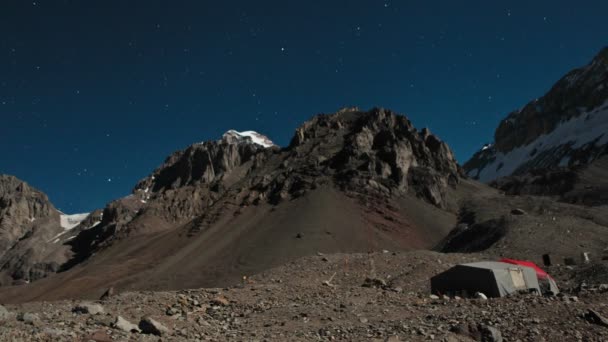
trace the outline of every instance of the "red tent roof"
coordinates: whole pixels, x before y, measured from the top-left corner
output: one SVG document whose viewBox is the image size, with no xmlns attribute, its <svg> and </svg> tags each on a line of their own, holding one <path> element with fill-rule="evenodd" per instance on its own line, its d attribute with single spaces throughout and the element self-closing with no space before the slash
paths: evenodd
<svg viewBox="0 0 608 342">
<path fill-rule="evenodd" d="M 518 265 L 524 266 L 532 268 L 536 271 L 537 277 L 540 279 L 553 278 L 534 263 L 529 261 L 516 260 L 514 259 L 503 258 L 499 260 L 501 262 Z"/>
</svg>

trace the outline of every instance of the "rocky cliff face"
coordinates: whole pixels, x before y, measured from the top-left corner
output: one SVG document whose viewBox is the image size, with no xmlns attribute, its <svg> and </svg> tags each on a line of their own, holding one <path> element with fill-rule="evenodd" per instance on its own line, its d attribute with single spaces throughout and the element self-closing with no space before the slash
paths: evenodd
<svg viewBox="0 0 608 342">
<path fill-rule="evenodd" d="M 477 152 L 463 167 L 469 176 L 482 181 L 487 182 L 506 176 L 524 174 L 532 170 L 544 169 L 566 168 L 589 164 L 607 152 L 608 137 L 608 48 L 604 48 L 587 66 L 571 71 L 555 84 L 545 96 L 531 102 L 521 109 L 512 113 L 501 122 L 495 133 L 495 143 Z"/>
<path fill-rule="evenodd" d="M 26 183 L 12 176 L 0 175 L 0 285 L 9 285 L 13 283 L 27 282 L 41 278 L 57 270 L 60 264 L 68 259 L 68 248 L 52 242 L 55 236 L 64 231 L 60 224 L 60 214 L 49 201 L 45 194 L 31 187 Z"/>
<path fill-rule="evenodd" d="M 302 161 L 302 156 L 308 157 L 312 169 L 316 163 L 325 175 L 331 175 L 333 181 L 343 188 L 359 192 L 372 191 L 383 193 L 387 195 L 410 192 L 434 205 L 444 208 L 448 206 L 446 190 L 457 183 L 459 178 L 458 166 L 449 147 L 426 129 L 418 132 L 408 119 L 385 109 L 377 109 L 364 113 L 354 109 L 347 109 L 331 116 L 321 115 L 306 123 L 297 130 L 290 146 L 295 161 Z M 311 161 L 310 157 L 317 158 Z"/>
</svg>

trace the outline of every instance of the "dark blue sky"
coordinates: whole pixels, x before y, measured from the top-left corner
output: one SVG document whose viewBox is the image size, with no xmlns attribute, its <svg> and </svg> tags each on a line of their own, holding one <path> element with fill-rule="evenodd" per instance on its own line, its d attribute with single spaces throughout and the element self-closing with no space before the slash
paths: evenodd
<svg viewBox="0 0 608 342">
<path fill-rule="evenodd" d="M 46 192 L 58 208 L 70 213 L 92 210 L 129 193 L 134 184 L 158 166 L 168 154 L 195 142 L 217 138 L 229 128 L 261 131 L 282 146 L 287 144 L 297 126 L 315 114 L 354 105 L 367 109 L 378 105 L 407 115 L 417 127 L 428 127 L 449 143 L 462 163 L 491 138 L 498 121 L 512 110 L 541 95 L 568 70 L 586 64 L 608 42 L 607 1 L 383 1 L 377 0 L 239 1 L 9 0 L 3 1 L 0 16 L 0 173 L 13 174 Z"/>
</svg>

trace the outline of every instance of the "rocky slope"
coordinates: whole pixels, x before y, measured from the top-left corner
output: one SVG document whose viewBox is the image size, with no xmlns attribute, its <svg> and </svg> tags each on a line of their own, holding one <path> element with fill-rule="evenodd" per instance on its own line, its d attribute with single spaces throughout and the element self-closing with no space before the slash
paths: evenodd
<svg viewBox="0 0 608 342">
<path fill-rule="evenodd" d="M 168 157 L 158 169 L 137 184 L 131 195 L 108 204 L 97 220 L 91 218 L 87 229 L 79 228 L 77 236 L 61 241 L 70 248 L 71 258 L 60 266 L 61 274 L 25 290 L 23 300 L 94 295 L 110 284 L 123 288 L 144 289 L 173 289 L 232 284 L 242 277 L 317 252 L 360 252 L 388 248 L 397 250 L 431 248 L 455 225 L 459 199 L 463 191 L 474 191 L 460 182 L 460 170 L 448 146 L 427 130 L 417 131 L 408 119 L 382 108 L 364 112 L 352 107 L 331 115 L 318 115 L 298 129 L 289 146 L 281 149 L 264 136 L 250 132 L 227 132 L 222 139 L 193 145 Z"/>
<path fill-rule="evenodd" d="M 571 71 L 556 83 L 546 95 L 529 103 L 521 109 L 510 114 L 500 124 L 495 133 L 495 141 L 478 152 L 465 164 L 464 168 L 469 176 L 484 182 L 489 182 L 506 176 L 539 175 L 539 172 L 559 170 L 567 172 L 572 169 L 576 172 L 593 163 L 608 152 L 608 48 L 604 48 L 587 66 Z M 562 176 L 553 174 L 545 176 L 550 178 Z M 552 192 L 561 192 L 555 188 Z"/>
</svg>

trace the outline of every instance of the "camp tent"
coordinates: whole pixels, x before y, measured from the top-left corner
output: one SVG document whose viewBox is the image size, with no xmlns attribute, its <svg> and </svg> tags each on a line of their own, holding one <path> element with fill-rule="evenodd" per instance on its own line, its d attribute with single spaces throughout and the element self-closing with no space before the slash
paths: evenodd
<svg viewBox="0 0 608 342">
<path fill-rule="evenodd" d="M 512 259 L 502 258 L 500 261 L 502 262 L 529 267 L 534 269 L 535 271 L 543 294 L 547 293 L 555 295 L 559 293 L 559 289 L 554 279 L 542 269 L 534 263 L 529 261 L 518 260 Z"/>
<path fill-rule="evenodd" d="M 457 265 L 444 272 L 437 275 L 431 278 L 431 289 L 433 293 L 440 295 L 446 294 L 457 295 L 472 295 L 478 291 L 489 297 L 502 297 L 515 292 L 524 291 L 535 291 L 540 294 L 541 292 L 535 270 L 529 267 L 501 262 L 486 261 Z"/>
</svg>

